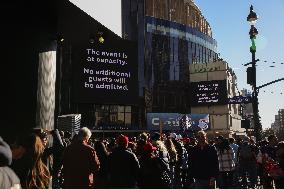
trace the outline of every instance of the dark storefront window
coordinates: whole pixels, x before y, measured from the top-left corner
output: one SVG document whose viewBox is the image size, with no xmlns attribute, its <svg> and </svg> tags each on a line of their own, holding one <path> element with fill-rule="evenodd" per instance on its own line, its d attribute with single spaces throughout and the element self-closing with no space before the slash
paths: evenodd
<svg viewBox="0 0 284 189">
<path fill-rule="evenodd" d="M 132 121 L 131 110 L 131 106 L 125 106 L 125 123 L 126 127 L 130 127 L 132 122 L 130 121 Z"/>
<path fill-rule="evenodd" d="M 100 128 L 101 128 L 107 123 L 109 123 L 109 106 L 107 105 L 97 105 L 95 106 L 96 122 L 95 127 L 99 129 Z"/>
<path fill-rule="evenodd" d="M 125 130 L 132 129 L 133 125 L 135 125 L 132 118 L 132 110 L 131 106 L 109 105 L 93 105 L 93 107 L 88 109 L 84 108 L 79 108 L 78 113 L 82 114 L 83 119 L 81 124 L 82 126 L 86 126 L 92 129 L 99 130 Z M 89 113 L 92 112 L 92 114 Z"/>
</svg>

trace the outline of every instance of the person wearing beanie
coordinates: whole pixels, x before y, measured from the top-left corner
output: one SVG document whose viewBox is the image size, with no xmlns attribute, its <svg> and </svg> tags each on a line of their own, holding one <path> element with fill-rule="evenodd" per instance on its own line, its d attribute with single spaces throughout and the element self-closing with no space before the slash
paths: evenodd
<svg viewBox="0 0 284 189">
<path fill-rule="evenodd" d="M 21 188 L 20 181 L 18 177 L 14 172 L 13 170 L 8 167 L 9 166 L 11 165 L 12 161 L 12 153 L 10 148 L 8 144 L 0 137 L 0 182 L 0 189 L 11 189 L 11 188 L 15 189 L 19 189 Z"/>
<path fill-rule="evenodd" d="M 119 135 L 117 139 L 117 145 L 123 148 L 127 148 L 128 146 L 129 140 L 127 136 L 123 135 Z"/>
<path fill-rule="evenodd" d="M 129 141 L 127 136 L 123 135 L 119 135 L 116 140 L 117 146 L 112 152 L 109 156 L 109 171 L 108 169 L 109 175 L 110 187 L 113 188 L 120 189 L 118 188 L 129 189 L 136 189 L 137 185 L 138 173 L 140 166 L 139 162 L 135 154 L 131 152 L 127 149 L 128 147 L 128 143 Z"/>
<path fill-rule="evenodd" d="M 157 189 L 170 189 L 171 187 L 172 182 L 170 177 L 168 168 L 166 163 L 160 158 L 156 155 L 155 156 L 155 152 L 158 148 L 152 145 L 153 144 L 149 142 L 145 144 L 143 148 L 144 152 L 140 159 L 140 163 L 141 167 L 139 173 L 139 188 L 142 189 L 154 188 Z"/>
<path fill-rule="evenodd" d="M 154 132 L 151 136 L 151 140 L 153 141 L 157 141 L 161 139 L 160 133 L 156 132 Z"/>
</svg>

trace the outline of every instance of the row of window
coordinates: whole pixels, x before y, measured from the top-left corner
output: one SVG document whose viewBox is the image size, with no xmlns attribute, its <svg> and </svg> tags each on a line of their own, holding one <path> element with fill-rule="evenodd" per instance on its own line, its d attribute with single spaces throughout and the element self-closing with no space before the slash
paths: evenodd
<svg viewBox="0 0 284 189">
<path fill-rule="evenodd" d="M 167 0 L 169 1 L 161 0 L 146 0 L 145 3 L 145 11 L 147 16 L 151 16 L 156 18 L 160 18 L 166 20 L 168 20 L 196 28 L 201 32 L 209 36 L 212 36 L 212 33 L 211 28 L 209 24 L 203 16 L 197 6 L 191 2 L 192 3 L 182 1 L 182 0 L 176 1 L 178 0 Z"/>
<path fill-rule="evenodd" d="M 177 36 L 182 36 L 180 37 L 186 38 L 186 35 L 188 38 L 192 38 L 194 36 L 198 37 L 204 40 L 209 43 L 213 44 L 213 45 L 217 46 L 217 44 L 216 40 L 212 38 L 212 36 L 207 35 L 201 32 L 195 28 L 176 22 L 171 21 L 157 18 L 148 16 L 146 16 L 145 19 L 146 27 L 148 23 L 149 25 L 149 29 L 157 30 L 158 32 L 166 34 L 167 33 L 172 33 Z"/>
<path fill-rule="evenodd" d="M 170 36 L 171 37 L 178 38 L 198 44 L 207 48 L 215 52 L 217 51 L 217 47 L 216 44 L 215 44 L 203 39 L 204 38 L 198 37 L 198 36 L 185 31 L 177 30 L 179 29 L 170 28 L 165 26 L 157 25 L 151 23 L 147 23 L 146 28 L 146 32 L 152 33 L 156 33 L 162 35 Z"/>
<path fill-rule="evenodd" d="M 82 125 L 94 129 L 112 129 L 114 130 L 133 129 L 134 125 L 136 125 L 133 115 L 134 113 L 131 106 L 111 105 L 96 105 L 92 104 L 91 107 L 83 107 L 79 108 L 79 111 L 82 115 Z"/>
<path fill-rule="evenodd" d="M 146 54 L 145 58 L 146 80 L 151 77 L 153 82 L 157 81 L 180 80 L 189 82 L 188 76 L 189 72 L 188 64 L 203 63 L 213 62 L 217 58 L 217 54 L 211 50 L 198 44 L 177 38 L 173 38 L 161 35 L 150 33 L 146 34 L 145 54 Z"/>
</svg>

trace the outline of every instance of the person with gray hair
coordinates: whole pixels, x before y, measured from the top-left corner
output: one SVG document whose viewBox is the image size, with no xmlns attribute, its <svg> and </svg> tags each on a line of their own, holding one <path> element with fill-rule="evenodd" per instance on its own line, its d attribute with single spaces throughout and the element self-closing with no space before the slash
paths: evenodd
<svg viewBox="0 0 284 189">
<path fill-rule="evenodd" d="M 94 176 L 100 168 L 100 163 L 96 153 L 95 149 L 90 146 L 88 142 L 92 134 L 88 128 L 85 127 L 81 128 L 75 141 L 70 145 L 66 148 L 63 159 L 63 165 L 64 187 L 66 189 L 78 189 L 80 188 L 89 189 L 93 188 L 94 182 Z"/>
<path fill-rule="evenodd" d="M 77 139 L 81 141 L 87 140 L 85 141 L 89 142 L 88 141 L 90 138 L 92 134 L 90 130 L 86 127 L 84 127 L 80 129 L 78 133 L 78 138 Z"/>
</svg>

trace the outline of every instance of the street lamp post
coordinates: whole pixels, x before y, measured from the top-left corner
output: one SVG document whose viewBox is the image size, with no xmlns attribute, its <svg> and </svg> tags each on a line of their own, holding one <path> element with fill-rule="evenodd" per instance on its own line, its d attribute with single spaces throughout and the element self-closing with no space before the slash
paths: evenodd
<svg viewBox="0 0 284 189">
<path fill-rule="evenodd" d="M 251 63 L 252 67 L 249 67 L 247 71 L 250 78 L 250 82 L 248 79 L 248 83 L 252 85 L 253 91 L 252 99 L 253 111 L 254 129 L 254 133 L 257 141 L 259 141 L 261 138 L 260 132 L 262 130 L 259 118 L 258 101 L 258 90 L 256 86 L 256 60 L 255 56 L 256 50 L 256 46 L 255 42 L 256 36 L 258 33 L 257 29 L 254 26 L 257 20 L 258 19 L 256 14 L 253 10 L 253 6 L 251 4 L 250 11 L 250 12 L 247 18 L 247 21 L 250 23 L 251 27 L 249 33 L 251 41 L 251 44 L 250 51 L 252 55 L 252 61 Z"/>
</svg>

